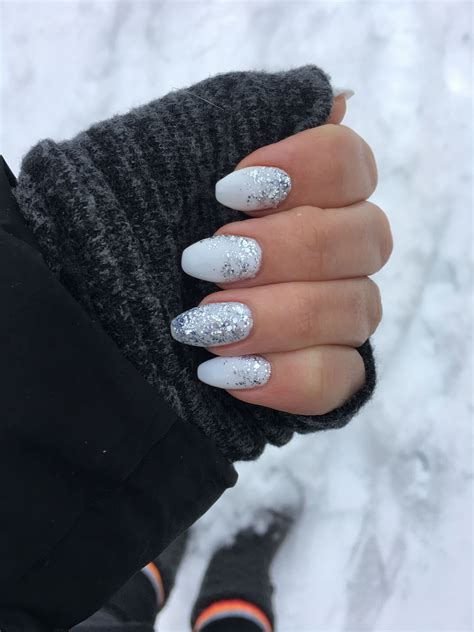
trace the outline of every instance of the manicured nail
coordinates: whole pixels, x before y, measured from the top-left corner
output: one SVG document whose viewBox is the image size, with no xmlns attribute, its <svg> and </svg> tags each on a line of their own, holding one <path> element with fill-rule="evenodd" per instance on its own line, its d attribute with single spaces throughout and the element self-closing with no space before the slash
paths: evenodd
<svg viewBox="0 0 474 632">
<path fill-rule="evenodd" d="M 260 267 L 262 252 L 257 241 L 250 238 L 233 235 L 219 235 L 201 240 L 189 246 L 183 251 L 181 264 L 183 271 L 194 277 L 204 280 L 217 283 L 231 282 L 255 277 Z"/>
<path fill-rule="evenodd" d="M 205 347 L 229 344 L 245 339 L 249 334 L 253 325 L 253 320 L 251 311 L 245 304 L 237 302 L 220 302 L 211 303 L 196 307 L 186 311 L 174 318 L 171 323 L 171 336 L 179 342 L 195 346 L 201 346 Z"/>
<path fill-rule="evenodd" d="M 246 211 L 277 207 L 288 195 L 291 189 L 291 178 L 286 172 L 278 168 L 265 166 L 254 166 L 236 170 L 223 178 L 216 183 L 215 192 L 216 199 L 222 204 L 232 209 Z"/>
<path fill-rule="evenodd" d="M 346 100 L 349 100 L 355 93 L 352 89 L 339 87 L 334 87 L 333 90 L 333 97 L 336 98 L 340 96 L 344 96 Z"/>
<path fill-rule="evenodd" d="M 250 356 L 226 357 L 217 357 L 209 360 L 199 365 L 197 371 L 197 375 L 199 380 L 212 386 L 225 389 L 248 389 L 264 385 L 270 379 L 271 373 L 271 364 L 264 358 L 260 356 Z"/>
</svg>

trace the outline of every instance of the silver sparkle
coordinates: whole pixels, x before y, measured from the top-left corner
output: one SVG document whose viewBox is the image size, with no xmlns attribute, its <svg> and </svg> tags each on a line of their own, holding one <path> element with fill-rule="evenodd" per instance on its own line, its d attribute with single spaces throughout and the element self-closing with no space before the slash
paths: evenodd
<svg viewBox="0 0 474 632">
<path fill-rule="evenodd" d="M 218 249 L 222 244 L 226 249 L 224 260 L 220 267 L 219 271 L 224 282 L 233 282 L 244 279 L 254 278 L 260 269 L 262 253 L 260 246 L 256 240 L 245 237 L 233 235 L 218 235 L 201 241 L 206 244 L 210 251 Z"/>
<path fill-rule="evenodd" d="M 258 205 L 259 208 L 275 208 L 287 197 L 291 189 L 291 178 L 286 172 L 278 168 L 272 167 L 257 167 L 247 172 L 247 175 L 250 180 L 248 184 L 249 191 L 247 197 L 247 205 L 253 209 Z"/>
<path fill-rule="evenodd" d="M 225 359 L 224 364 L 230 368 L 234 379 L 227 382 L 229 389 L 235 388 L 240 389 L 252 388 L 264 385 L 270 379 L 271 373 L 271 363 L 261 356 L 240 356 Z"/>
<path fill-rule="evenodd" d="M 179 342 L 195 346 L 204 346 L 202 347 L 225 345 L 245 339 L 249 334 L 253 325 L 253 320 L 251 311 L 245 304 L 237 302 L 220 302 L 199 306 L 186 311 L 174 318 L 171 323 L 171 336 Z"/>
</svg>

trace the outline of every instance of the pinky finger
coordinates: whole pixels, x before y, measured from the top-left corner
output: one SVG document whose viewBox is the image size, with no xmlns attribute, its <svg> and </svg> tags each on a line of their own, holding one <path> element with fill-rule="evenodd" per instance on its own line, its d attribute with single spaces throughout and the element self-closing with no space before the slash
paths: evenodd
<svg viewBox="0 0 474 632">
<path fill-rule="evenodd" d="M 248 403 L 294 414 L 309 415 L 322 415 L 340 406 L 363 386 L 365 379 L 365 370 L 362 358 L 354 348 L 342 346 L 329 345 L 313 347 L 282 353 L 271 353 L 255 356 L 217 357 L 205 362 L 198 367 L 198 378 L 209 385 L 226 389 L 234 397 Z"/>
</svg>

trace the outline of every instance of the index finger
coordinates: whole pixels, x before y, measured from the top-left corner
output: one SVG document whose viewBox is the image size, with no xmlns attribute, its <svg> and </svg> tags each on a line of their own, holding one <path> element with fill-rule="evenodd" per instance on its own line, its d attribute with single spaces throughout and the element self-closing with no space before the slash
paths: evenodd
<svg viewBox="0 0 474 632">
<path fill-rule="evenodd" d="M 278 142 L 259 148 L 247 156 L 236 166 L 235 170 L 216 183 L 216 199 L 227 207 L 242 211 L 257 217 L 270 212 L 283 211 L 300 206 L 312 206 L 322 208 L 336 208 L 349 206 L 367 199 L 374 191 L 377 180 L 377 171 L 374 156 L 368 144 L 354 131 L 343 125 L 327 124 L 302 131 Z"/>
</svg>

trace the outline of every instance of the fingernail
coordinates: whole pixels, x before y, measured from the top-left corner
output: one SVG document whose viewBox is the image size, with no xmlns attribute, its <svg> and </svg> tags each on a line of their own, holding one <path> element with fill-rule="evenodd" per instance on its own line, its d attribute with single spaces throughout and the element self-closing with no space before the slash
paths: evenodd
<svg viewBox="0 0 474 632">
<path fill-rule="evenodd" d="M 198 365 L 197 374 L 199 380 L 209 385 L 225 389 L 246 389 L 253 388 L 264 385 L 270 379 L 271 373 L 271 364 L 264 358 L 260 356 L 239 356 L 235 357 L 217 357 Z"/>
<path fill-rule="evenodd" d="M 348 101 L 355 93 L 352 89 L 339 87 L 333 87 L 333 97 L 336 98 L 340 96 L 344 96 Z"/>
<path fill-rule="evenodd" d="M 225 345 L 245 339 L 249 334 L 253 325 L 253 320 L 251 311 L 245 304 L 237 302 L 220 302 L 211 303 L 196 307 L 186 311 L 174 318 L 171 323 L 171 336 L 179 342 L 195 346 L 204 346 L 202 347 Z"/>
<path fill-rule="evenodd" d="M 194 277 L 204 280 L 217 283 L 231 282 L 255 277 L 260 267 L 262 252 L 260 246 L 256 240 L 245 237 L 233 235 L 216 235 L 216 236 L 198 241 L 185 249 L 182 254 L 181 266 L 186 273 Z"/>
<path fill-rule="evenodd" d="M 263 166 L 254 166 L 236 170 L 223 178 L 216 183 L 215 192 L 216 199 L 222 204 L 232 209 L 246 211 L 277 207 L 288 195 L 291 189 L 291 178 L 286 172 L 278 168 Z"/>
</svg>

